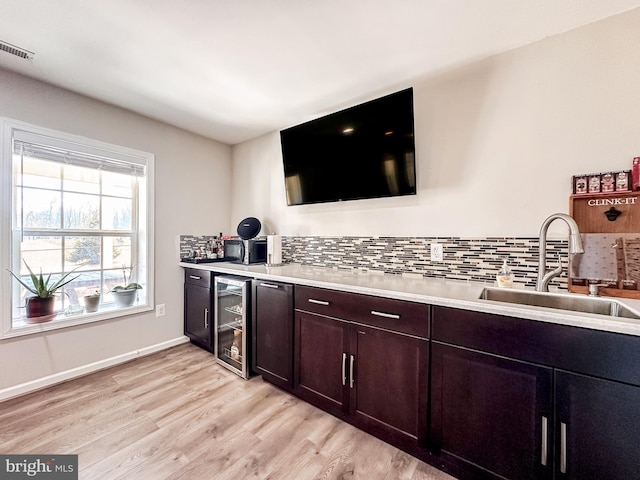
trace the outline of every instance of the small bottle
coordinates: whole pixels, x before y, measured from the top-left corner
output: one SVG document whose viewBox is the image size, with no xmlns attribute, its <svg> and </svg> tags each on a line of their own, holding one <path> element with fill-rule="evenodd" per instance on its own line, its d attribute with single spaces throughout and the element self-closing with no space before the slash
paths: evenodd
<svg viewBox="0 0 640 480">
<path fill-rule="evenodd" d="M 509 288 L 513 287 L 513 281 L 514 277 L 512 271 L 509 269 L 506 258 L 503 262 L 503 264 L 496 277 L 498 285 L 498 287 L 503 288 Z"/>
<path fill-rule="evenodd" d="M 230 354 L 232 359 L 238 361 L 240 360 L 241 353 L 242 337 L 242 332 L 235 330 L 234 335 L 233 342 L 230 349 Z"/>
<path fill-rule="evenodd" d="M 213 236 L 212 240 L 207 241 L 207 258 L 213 259 L 217 258 L 217 237 Z"/>
<path fill-rule="evenodd" d="M 224 246 L 223 235 L 221 231 L 220 233 L 219 240 L 217 244 L 217 258 L 222 259 L 224 258 Z"/>
<path fill-rule="evenodd" d="M 636 191 L 640 190 L 640 157 L 634 157 L 632 165 L 632 191 Z"/>
</svg>

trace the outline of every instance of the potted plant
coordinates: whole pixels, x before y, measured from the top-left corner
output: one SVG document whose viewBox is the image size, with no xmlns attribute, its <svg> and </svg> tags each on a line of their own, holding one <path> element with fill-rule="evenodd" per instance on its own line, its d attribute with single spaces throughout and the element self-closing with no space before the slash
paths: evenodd
<svg viewBox="0 0 640 480">
<path fill-rule="evenodd" d="M 28 323 L 39 323 L 53 319 L 55 315 L 54 309 L 55 299 L 55 293 L 60 289 L 80 276 L 78 275 L 72 278 L 67 278 L 72 274 L 75 269 L 65 274 L 57 281 L 53 281 L 49 273 L 45 279 L 40 268 L 40 274 L 36 276 L 25 260 L 24 262 L 30 274 L 31 285 L 20 278 L 20 276 L 11 271 L 8 272 L 23 286 L 34 295 L 26 298 L 26 318 Z"/>
<path fill-rule="evenodd" d="M 131 281 L 131 276 L 133 267 L 122 266 L 124 284 L 113 287 L 111 291 L 113 295 L 117 307 L 128 307 L 133 305 L 137 297 L 137 290 L 144 288 L 139 284 Z M 129 276 L 127 276 L 127 269 L 129 272 Z"/>
<path fill-rule="evenodd" d="M 96 289 L 95 292 L 84 296 L 84 304 L 86 312 L 89 313 L 96 312 L 99 307 L 101 296 L 100 290 Z"/>
</svg>

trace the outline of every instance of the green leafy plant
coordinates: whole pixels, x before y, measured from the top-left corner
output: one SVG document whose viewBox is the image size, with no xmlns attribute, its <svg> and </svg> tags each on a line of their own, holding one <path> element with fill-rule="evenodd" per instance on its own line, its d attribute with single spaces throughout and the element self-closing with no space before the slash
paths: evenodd
<svg viewBox="0 0 640 480">
<path fill-rule="evenodd" d="M 36 275 L 25 261 L 24 262 L 29 272 L 32 284 L 30 285 L 13 272 L 9 270 L 9 272 L 19 283 L 36 296 L 42 298 L 47 298 L 51 297 L 61 288 L 74 280 L 80 276 L 80 274 L 72 278 L 68 278 L 79 266 L 64 275 L 57 281 L 52 281 L 50 274 L 44 279 L 41 268 L 39 275 Z"/>
<path fill-rule="evenodd" d="M 94 288 L 96 289 L 92 292 L 94 293 L 89 293 L 83 296 L 87 297 L 99 297 L 101 296 L 101 292 L 99 288 Z"/>
<path fill-rule="evenodd" d="M 113 286 L 112 292 L 115 292 L 128 290 L 141 289 L 143 288 L 140 284 L 133 282 L 130 283 L 124 286 L 122 285 L 118 285 L 114 287 Z"/>
<path fill-rule="evenodd" d="M 111 292 L 127 291 L 140 289 L 144 288 L 141 285 L 135 282 L 131 282 L 131 277 L 132 271 L 135 266 L 126 267 L 123 263 L 122 268 L 124 285 L 118 285 L 112 288 Z M 127 270 L 130 273 L 127 276 Z"/>
</svg>

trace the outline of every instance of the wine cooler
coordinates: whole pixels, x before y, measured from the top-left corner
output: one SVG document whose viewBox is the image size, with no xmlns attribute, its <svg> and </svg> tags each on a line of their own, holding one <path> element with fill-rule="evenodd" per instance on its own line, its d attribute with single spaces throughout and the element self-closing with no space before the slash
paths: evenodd
<svg viewBox="0 0 640 480">
<path fill-rule="evenodd" d="M 214 317 L 215 327 L 214 353 L 218 362 L 243 378 L 248 378 L 250 370 L 249 354 L 250 346 L 248 342 L 248 316 L 250 312 L 250 303 L 249 299 L 251 279 L 226 276 L 216 276 L 214 280 L 214 288 L 215 292 L 214 303 L 215 313 Z"/>
</svg>

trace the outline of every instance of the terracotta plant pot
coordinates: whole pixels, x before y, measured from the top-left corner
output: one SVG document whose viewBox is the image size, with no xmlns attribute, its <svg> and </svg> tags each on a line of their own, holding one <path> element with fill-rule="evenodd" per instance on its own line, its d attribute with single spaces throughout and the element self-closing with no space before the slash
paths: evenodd
<svg viewBox="0 0 640 480">
<path fill-rule="evenodd" d="M 130 289 L 128 290 L 120 290 L 112 291 L 115 301 L 116 306 L 120 308 L 124 307 L 128 307 L 133 305 L 137 297 L 137 289 Z"/>
<path fill-rule="evenodd" d="M 84 304 L 86 312 L 90 313 L 95 312 L 98 310 L 101 296 L 99 295 L 86 295 L 88 296 L 84 296 Z"/>
<path fill-rule="evenodd" d="M 27 321 L 31 323 L 38 323 L 44 321 L 49 321 L 55 317 L 54 307 L 55 303 L 55 297 L 37 297 L 29 297 L 26 302 L 26 313 Z"/>
</svg>

